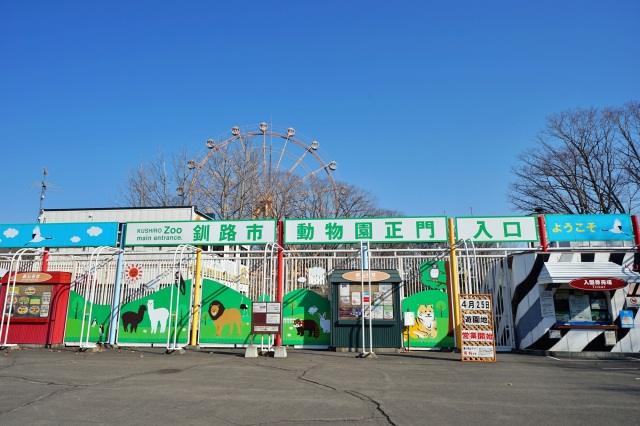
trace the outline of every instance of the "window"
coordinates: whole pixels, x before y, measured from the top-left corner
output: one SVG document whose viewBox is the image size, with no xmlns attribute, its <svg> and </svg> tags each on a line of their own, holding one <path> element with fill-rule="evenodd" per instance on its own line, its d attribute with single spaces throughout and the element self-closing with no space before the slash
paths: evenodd
<svg viewBox="0 0 640 426">
<path fill-rule="evenodd" d="M 365 289 L 363 293 L 361 283 L 340 283 L 339 288 L 338 314 L 339 320 L 356 320 L 361 318 L 361 309 L 364 304 L 365 318 L 369 318 L 369 305 L 373 303 L 373 314 L 372 319 L 377 320 L 394 320 L 392 284 L 371 284 L 371 295 L 369 292 L 369 286 L 365 284 Z"/>
<path fill-rule="evenodd" d="M 611 324 L 612 319 L 609 308 L 609 299 L 608 292 L 588 291 L 573 289 L 557 289 L 554 294 L 554 304 L 556 323 L 561 324 L 583 324 L 587 325 L 594 324 Z"/>
</svg>

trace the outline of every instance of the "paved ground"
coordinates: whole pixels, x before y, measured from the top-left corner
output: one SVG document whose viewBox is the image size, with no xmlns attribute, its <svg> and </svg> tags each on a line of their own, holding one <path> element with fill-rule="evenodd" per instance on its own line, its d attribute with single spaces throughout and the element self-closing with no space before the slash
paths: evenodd
<svg viewBox="0 0 640 426">
<path fill-rule="evenodd" d="M 79 352 L 72 348 L 6 350 L 0 351 L 0 425 L 109 424 L 318 425 L 362 424 L 367 425 L 467 425 L 522 424 L 605 425 L 640 424 L 640 356 L 620 359 L 574 358 L 553 358 L 533 355 L 499 354 L 497 363 L 462 363 L 458 353 L 418 352 L 377 355 L 377 359 L 360 359 L 355 354 L 323 351 L 289 350 L 286 358 L 262 357 L 245 359 L 243 350 L 187 350 L 185 354 L 165 354 L 162 349 L 142 348 L 107 349 L 103 352 Z"/>
</svg>

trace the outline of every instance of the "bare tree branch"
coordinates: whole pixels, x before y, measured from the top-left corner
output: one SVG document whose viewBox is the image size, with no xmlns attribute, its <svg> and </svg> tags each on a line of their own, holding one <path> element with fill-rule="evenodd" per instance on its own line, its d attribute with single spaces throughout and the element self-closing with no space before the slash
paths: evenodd
<svg viewBox="0 0 640 426">
<path fill-rule="evenodd" d="M 579 214 L 629 212 L 638 205 L 638 185 L 637 172 L 640 157 L 634 157 L 638 152 L 638 120 L 633 118 L 638 111 L 638 103 L 632 103 L 620 109 L 606 109 L 602 111 L 595 108 L 565 111 L 548 117 L 546 125 L 537 135 L 535 141 L 536 147 L 519 156 L 519 163 L 511 169 L 515 179 L 509 186 L 508 201 L 518 211 L 529 213 L 541 207 L 549 212 Z"/>
</svg>

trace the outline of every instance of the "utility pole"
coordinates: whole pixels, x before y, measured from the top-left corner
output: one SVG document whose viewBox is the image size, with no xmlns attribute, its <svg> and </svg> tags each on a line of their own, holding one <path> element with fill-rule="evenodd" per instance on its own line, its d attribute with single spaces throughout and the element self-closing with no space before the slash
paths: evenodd
<svg viewBox="0 0 640 426">
<path fill-rule="evenodd" d="M 43 214 L 43 201 L 45 197 L 45 192 L 47 188 L 46 179 L 46 177 L 48 173 L 45 167 L 42 168 L 43 174 L 43 179 L 41 182 L 41 191 L 39 209 L 37 221 L 39 223 L 41 222 Z"/>
</svg>

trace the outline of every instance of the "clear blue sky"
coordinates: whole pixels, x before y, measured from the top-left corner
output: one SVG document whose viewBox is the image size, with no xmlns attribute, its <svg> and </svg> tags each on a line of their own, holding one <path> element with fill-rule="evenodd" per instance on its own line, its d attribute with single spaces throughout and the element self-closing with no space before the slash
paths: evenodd
<svg viewBox="0 0 640 426">
<path fill-rule="evenodd" d="M 512 215 L 505 196 L 516 156 L 528 148 L 550 114 L 571 108 L 617 106 L 640 96 L 640 2 L 634 1 L 368 1 L 186 1 L 36 1 L 4 0 L 0 4 L 0 145 L 2 150 L 0 223 L 34 223 L 37 217 L 43 165 L 49 170 L 45 208 L 83 208 L 116 206 L 117 184 L 123 182 L 129 168 L 154 157 L 159 149 L 169 154 L 189 144 L 196 152 L 208 138 L 223 134 L 233 126 L 249 126 L 265 121 L 281 127 L 294 127 L 300 135 L 319 140 L 325 153 L 339 164 L 340 179 L 376 193 L 382 207 L 401 210 L 407 215 Z"/>
</svg>

